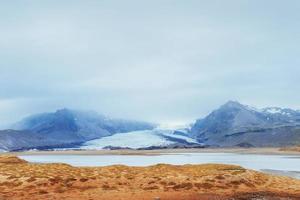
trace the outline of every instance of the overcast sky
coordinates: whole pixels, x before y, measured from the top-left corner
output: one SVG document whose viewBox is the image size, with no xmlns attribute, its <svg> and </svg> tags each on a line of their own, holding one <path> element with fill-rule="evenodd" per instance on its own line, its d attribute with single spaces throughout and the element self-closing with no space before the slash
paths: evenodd
<svg viewBox="0 0 300 200">
<path fill-rule="evenodd" d="M 133 0 L 77 0 L 34 0 L 6 1 L 0 0 L 0 126 L 4 126 L 29 114 L 55 110 L 63 107 L 85 110 L 94 110 L 111 116 L 167 123 L 189 122 L 204 116 L 230 99 L 257 107 L 278 106 L 300 109 L 300 0 L 218 0 L 153 0 L 149 1 Z"/>
</svg>

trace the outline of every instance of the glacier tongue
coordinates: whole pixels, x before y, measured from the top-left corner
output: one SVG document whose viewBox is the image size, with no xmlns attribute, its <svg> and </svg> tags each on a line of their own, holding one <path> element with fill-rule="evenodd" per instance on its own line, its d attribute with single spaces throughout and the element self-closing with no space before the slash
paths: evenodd
<svg viewBox="0 0 300 200">
<path fill-rule="evenodd" d="M 130 148 L 134 149 L 152 147 L 150 146 L 163 147 L 178 143 L 175 141 L 182 141 L 188 143 L 199 144 L 195 140 L 186 136 L 174 134 L 174 130 L 155 129 L 153 130 L 135 131 L 126 133 L 122 133 L 116 134 L 98 139 L 92 140 L 84 143 L 79 149 L 102 149 L 109 146 L 113 147 L 124 148 Z"/>
</svg>

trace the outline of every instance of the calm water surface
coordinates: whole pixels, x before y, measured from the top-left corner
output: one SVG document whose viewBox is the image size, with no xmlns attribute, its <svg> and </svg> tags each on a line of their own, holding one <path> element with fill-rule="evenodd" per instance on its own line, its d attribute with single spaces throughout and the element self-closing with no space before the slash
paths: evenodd
<svg viewBox="0 0 300 200">
<path fill-rule="evenodd" d="M 175 153 L 177 154 L 150 155 L 24 155 L 20 157 L 30 162 L 49 163 L 66 163 L 75 166 L 104 166 L 120 164 L 131 166 L 145 166 L 154 165 L 159 163 L 174 164 L 178 165 L 189 164 L 219 163 L 226 164 L 233 164 L 242 166 L 249 169 L 278 173 L 298 178 L 300 178 L 300 156 L 272 155 L 241 154 L 229 153 Z"/>
</svg>

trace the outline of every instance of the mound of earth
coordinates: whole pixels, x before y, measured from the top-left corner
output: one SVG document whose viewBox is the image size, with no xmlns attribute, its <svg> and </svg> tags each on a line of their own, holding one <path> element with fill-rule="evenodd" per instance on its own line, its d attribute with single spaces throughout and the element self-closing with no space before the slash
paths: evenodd
<svg viewBox="0 0 300 200">
<path fill-rule="evenodd" d="M 163 164 L 147 167 L 131 167 L 119 165 L 104 167 L 74 167 L 64 164 L 37 164 L 29 163 L 12 156 L 0 157 L 0 199 L 11 200 L 32 200 L 43 199 L 59 200 L 63 199 L 68 200 L 94 200 L 98 199 L 105 200 L 182 200 L 195 200 L 216 199 L 220 200 L 233 199 L 300 199 L 300 180 L 285 177 L 269 175 L 251 170 L 247 170 L 241 167 L 232 165 L 213 164 L 176 166 Z"/>
<path fill-rule="evenodd" d="M 0 158 L 0 164 L 14 164 L 27 163 L 26 161 L 15 156 L 6 155 L 2 155 Z"/>
<path fill-rule="evenodd" d="M 280 148 L 280 151 L 287 151 L 296 152 L 300 152 L 300 146 L 290 146 L 292 147 L 288 147 Z"/>
</svg>

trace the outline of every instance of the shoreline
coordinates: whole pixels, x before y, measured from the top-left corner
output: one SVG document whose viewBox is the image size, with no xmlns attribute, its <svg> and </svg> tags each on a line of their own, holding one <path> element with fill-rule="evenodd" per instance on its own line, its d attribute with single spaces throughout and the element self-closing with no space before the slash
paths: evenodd
<svg viewBox="0 0 300 200">
<path fill-rule="evenodd" d="M 39 151 L 31 151 L 9 152 L 1 152 L 0 155 L 30 155 L 147 155 L 151 156 L 167 154 L 171 154 L 194 153 L 226 153 L 245 154 L 249 154 L 272 155 L 299 155 L 300 157 L 300 152 L 291 150 L 282 150 L 282 148 L 272 148 L 266 148 L 199 148 L 177 149 L 166 149 L 144 150 L 123 149 L 121 150 L 61 150 Z"/>
<path fill-rule="evenodd" d="M 17 152 L 7 153 L 7 155 L 11 155 L 20 157 L 25 156 L 82 156 L 144 156 L 148 157 L 157 156 L 171 155 L 190 154 L 194 153 L 199 154 L 210 154 L 208 153 L 216 154 L 221 153 L 228 154 L 234 154 L 248 156 L 254 155 L 277 156 L 286 156 L 284 157 L 292 156 L 300 160 L 300 152 L 287 151 L 283 151 L 279 148 L 204 148 L 200 149 L 167 149 L 145 150 L 130 150 L 126 149 L 120 150 L 71 150 L 41 151 L 33 151 Z M 280 169 L 275 170 L 273 169 L 265 168 L 257 169 L 249 167 L 248 169 L 257 170 L 270 174 L 274 175 L 278 175 L 290 177 L 300 179 L 300 171 L 288 171 Z M 121 164 L 119 165 L 134 166 L 139 166 L 139 165 Z M 140 165 L 142 166 L 153 166 L 156 164 L 150 164 L 148 165 Z M 95 166 L 91 166 L 87 165 L 87 167 L 98 167 L 97 163 Z M 56 161 L 55 163 L 65 163 L 62 161 Z M 117 164 L 108 164 L 104 166 L 111 166 Z M 73 166 L 77 166 L 70 163 L 67 163 Z M 220 162 L 221 165 L 224 162 Z M 184 165 L 183 163 L 178 165 Z M 83 164 L 78 166 L 84 166 Z"/>
<path fill-rule="evenodd" d="M 50 200 L 59 199 L 74 200 L 72 199 L 83 200 L 87 199 L 94 200 L 99 199 L 108 200 L 122 200 L 126 199 L 139 200 L 151 200 L 155 199 L 172 200 L 202 200 L 217 199 L 221 200 L 240 199 L 289 199 L 298 200 L 300 195 L 300 180 L 279 176 L 271 175 L 253 170 L 249 170 L 236 165 L 212 164 L 191 165 L 179 166 L 164 164 L 146 167 L 132 167 L 119 165 L 103 167 L 75 167 L 65 164 L 43 164 L 31 163 L 13 156 L 0 156 L 0 199 L 4 199 L 25 200 L 29 199 L 34 200 L 44 199 Z"/>
</svg>

